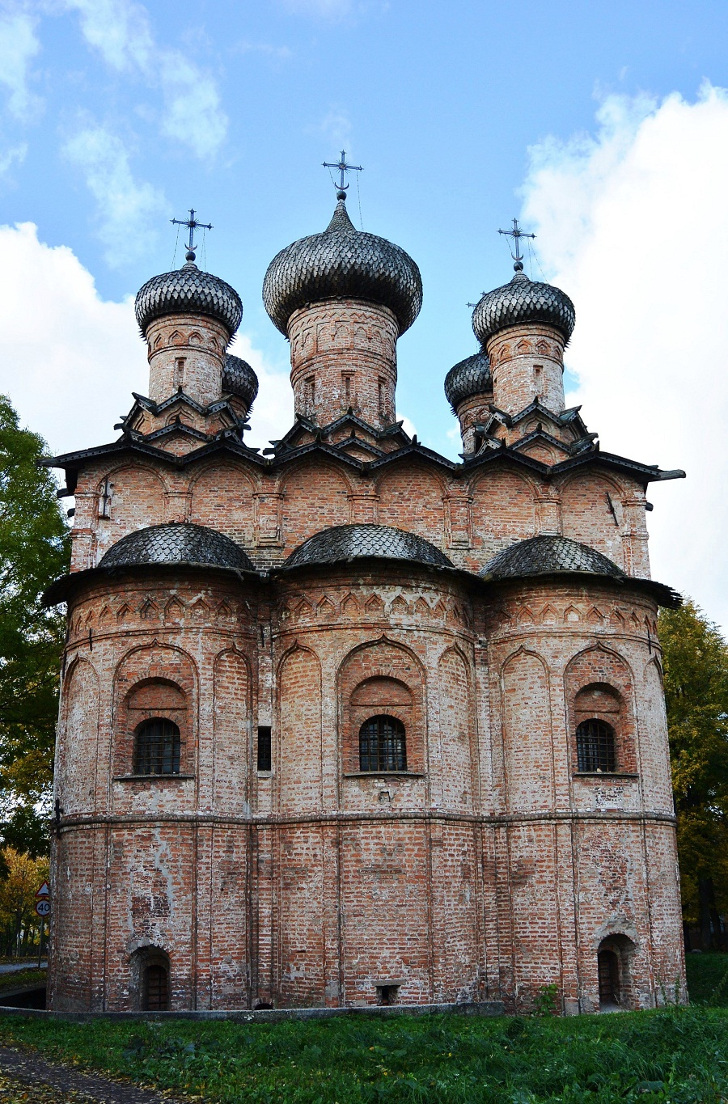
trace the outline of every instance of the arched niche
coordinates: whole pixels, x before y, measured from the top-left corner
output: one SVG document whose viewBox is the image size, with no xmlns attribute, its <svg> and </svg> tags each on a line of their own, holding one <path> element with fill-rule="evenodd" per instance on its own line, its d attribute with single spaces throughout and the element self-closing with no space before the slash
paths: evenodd
<svg viewBox="0 0 728 1104">
<path fill-rule="evenodd" d="M 506 808 L 512 812 L 530 812 L 552 808 L 554 796 L 552 731 L 548 668 L 543 658 L 522 648 L 505 660 L 501 673 L 504 783 Z"/>
<path fill-rule="evenodd" d="M 563 482 L 559 489 L 561 504 L 562 532 L 564 536 L 597 549 L 621 567 L 625 568 L 622 529 L 624 524 L 622 500 L 623 492 L 618 484 L 599 475 L 581 473 Z"/>
<path fill-rule="evenodd" d="M 343 773 L 356 773 L 360 772 L 359 737 L 361 726 L 370 716 L 387 715 L 397 718 L 405 727 L 407 771 L 418 772 L 425 770 L 425 746 L 426 734 L 424 673 L 420 663 L 409 650 L 385 640 L 380 640 L 356 648 L 345 658 L 339 669 L 337 681 L 338 689 L 340 751 Z"/>
<path fill-rule="evenodd" d="M 193 773 L 196 765 L 197 711 L 197 680 L 195 666 L 190 656 L 180 649 L 155 642 L 133 649 L 124 656 L 117 667 L 114 679 L 113 752 L 113 771 L 115 776 L 126 776 L 134 773 L 135 732 L 143 721 L 154 718 L 167 718 L 179 727 L 180 735 L 180 774 Z"/>
<path fill-rule="evenodd" d="M 287 551 L 291 551 L 315 533 L 330 527 L 349 523 L 349 510 L 348 497 L 351 490 L 350 484 L 342 472 L 331 464 L 321 464 L 319 457 L 317 461 L 303 462 L 286 471 L 281 480 L 280 490 L 283 496 L 282 507 L 282 532 Z"/>
<path fill-rule="evenodd" d="M 273 766 L 277 773 L 278 804 L 281 812 L 314 812 L 321 808 L 322 763 L 321 666 L 317 656 L 307 648 L 296 646 L 283 657 L 278 672 L 278 747 L 273 749 Z"/>
<path fill-rule="evenodd" d="M 579 755 L 577 729 L 591 719 L 610 726 L 614 733 L 614 769 L 616 773 L 634 774 L 637 770 L 636 723 L 634 704 L 634 682 L 631 670 L 626 661 L 615 652 L 600 646 L 585 649 L 574 657 L 567 666 L 564 683 L 565 689 L 570 769 L 572 773 L 579 773 Z"/>
<path fill-rule="evenodd" d="M 377 482 L 376 491 L 379 499 L 378 510 L 378 523 L 414 532 L 441 548 L 445 539 L 444 487 L 436 475 L 419 464 L 399 463 L 386 469 Z"/>
<path fill-rule="evenodd" d="M 472 672 L 465 658 L 457 648 L 450 648 L 441 656 L 438 666 L 441 761 L 440 765 L 443 799 L 446 807 L 466 810 L 472 807 L 475 786 L 474 779 L 474 756 L 475 722 L 472 691 Z"/>
<path fill-rule="evenodd" d="M 89 812 L 94 808 L 96 775 L 98 767 L 99 699 L 99 676 L 91 663 L 82 658 L 76 660 L 67 672 L 62 689 L 62 725 L 58 741 L 55 786 L 55 792 L 66 815 Z"/>
<path fill-rule="evenodd" d="M 224 533 L 241 544 L 249 551 L 254 541 L 254 497 L 256 486 L 249 473 L 240 465 L 224 464 L 212 465 L 203 469 L 191 483 L 190 521 Z"/>
<path fill-rule="evenodd" d="M 491 465 L 474 480 L 472 487 L 472 518 L 473 548 L 484 562 L 498 551 L 519 540 L 527 539 L 536 535 L 538 528 L 535 487 L 527 477 L 514 470 L 495 468 Z"/>
</svg>

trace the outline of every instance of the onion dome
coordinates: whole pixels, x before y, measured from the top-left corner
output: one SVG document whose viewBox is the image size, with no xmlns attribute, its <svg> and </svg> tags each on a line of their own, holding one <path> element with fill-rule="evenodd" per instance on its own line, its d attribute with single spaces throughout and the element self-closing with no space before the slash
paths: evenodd
<svg viewBox="0 0 728 1104">
<path fill-rule="evenodd" d="M 259 386 L 257 375 L 252 368 L 245 360 L 232 355 L 227 355 L 223 369 L 222 378 L 222 391 L 237 396 L 243 400 L 249 409 L 257 395 Z"/>
<path fill-rule="evenodd" d="M 484 294 L 473 311 L 472 322 L 474 333 L 483 346 L 490 337 L 508 327 L 523 323 L 544 323 L 560 330 L 568 343 L 575 324 L 575 311 L 572 301 L 564 292 L 550 284 L 532 281 L 519 269 L 509 283 Z"/>
<path fill-rule="evenodd" d="M 459 362 L 451 368 L 445 379 L 444 388 L 446 397 L 454 413 L 461 401 L 471 396 L 493 391 L 493 385 L 489 358 L 483 350 Z"/>
<path fill-rule="evenodd" d="M 104 569 L 153 564 L 203 566 L 233 569 L 239 571 L 253 571 L 254 567 L 244 550 L 229 537 L 213 529 L 189 523 L 169 523 L 140 529 L 123 537 L 110 548 L 100 560 L 98 567 Z"/>
<path fill-rule="evenodd" d="M 333 218 L 324 232 L 300 239 L 278 253 L 269 265 L 263 283 L 263 300 L 266 311 L 278 329 L 286 336 L 289 318 L 298 309 L 308 304 L 332 298 L 369 300 L 390 308 L 397 318 L 400 335 L 409 328 L 419 313 L 422 302 L 422 284 L 418 266 L 403 249 L 381 237 L 356 230 L 349 218 L 344 199 L 339 197 Z"/>
<path fill-rule="evenodd" d="M 243 312 L 242 302 L 237 292 L 229 284 L 210 273 L 200 270 L 194 262 L 194 253 L 189 253 L 187 262 L 182 268 L 153 277 L 144 284 L 137 294 L 135 302 L 136 318 L 143 335 L 151 321 L 159 317 L 185 313 L 202 314 L 212 317 L 225 326 L 231 338 L 239 327 Z"/>
<path fill-rule="evenodd" d="M 398 559 L 438 567 L 454 567 L 447 556 L 433 544 L 418 535 L 392 527 L 373 524 L 353 524 L 328 528 L 314 535 L 293 551 L 284 564 L 284 568 L 295 568 L 309 565 L 345 562 L 360 558 Z"/>
<path fill-rule="evenodd" d="M 480 579 L 493 582 L 539 576 L 567 575 L 601 576 L 623 585 L 631 585 L 649 593 L 657 603 L 668 608 L 678 608 L 682 602 L 681 596 L 666 585 L 647 579 L 636 578 L 628 575 L 614 562 L 593 548 L 565 537 L 553 535 L 543 535 L 520 541 L 496 554 L 479 572 Z"/>
</svg>

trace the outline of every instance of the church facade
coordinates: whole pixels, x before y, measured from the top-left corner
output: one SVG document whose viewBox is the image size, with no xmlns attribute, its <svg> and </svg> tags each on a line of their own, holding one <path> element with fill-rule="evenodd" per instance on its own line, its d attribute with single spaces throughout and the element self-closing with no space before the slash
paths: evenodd
<svg viewBox="0 0 728 1104">
<path fill-rule="evenodd" d="M 137 296 L 136 313 L 149 359 L 149 395 L 137 396 L 115 442 L 54 458 L 75 498 L 72 568 L 45 596 L 69 607 L 57 744 L 50 1007 L 81 1012 L 504 1001 L 511 1011 L 527 1011 L 549 985 L 563 1013 L 653 1005 L 684 990 L 679 885 L 657 615 L 680 598 L 650 577 L 645 518 L 649 482 L 682 475 L 604 452 L 576 409 L 564 409 L 563 354 L 574 325 L 574 305 L 560 289 L 527 279 L 518 260 L 512 281 L 484 295 L 472 314 L 478 350 L 449 371 L 444 388 L 462 432 L 463 456 L 455 463 L 410 438 L 396 419 L 397 339 L 418 317 L 422 292 L 419 269 L 403 249 L 351 225 L 342 189 L 329 227 L 280 251 L 266 272 L 263 295 L 271 320 L 290 342 L 295 424 L 263 453 L 243 441 L 258 382 L 250 366 L 228 352 L 243 312 L 233 287 L 197 267 L 191 245 L 184 267 L 148 280 Z"/>
</svg>

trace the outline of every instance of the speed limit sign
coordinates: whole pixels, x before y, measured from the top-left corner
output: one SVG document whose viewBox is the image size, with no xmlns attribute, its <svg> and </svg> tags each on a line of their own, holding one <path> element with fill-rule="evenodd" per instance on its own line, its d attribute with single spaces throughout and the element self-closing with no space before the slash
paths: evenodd
<svg viewBox="0 0 728 1104">
<path fill-rule="evenodd" d="M 35 905 L 35 910 L 38 916 L 45 918 L 50 914 L 51 910 L 50 902 L 46 899 L 39 899 Z"/>
</svg>

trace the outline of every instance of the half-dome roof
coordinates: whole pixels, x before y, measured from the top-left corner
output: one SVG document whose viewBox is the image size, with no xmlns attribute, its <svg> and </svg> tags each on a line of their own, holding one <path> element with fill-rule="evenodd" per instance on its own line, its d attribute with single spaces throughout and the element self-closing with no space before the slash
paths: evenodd
<svg viewBox="0 0 728 1104">
<path fill-rule="evenodd" d="M 250 407 L 257 395 L 259 386 L 258 378 L 252 367 L 244 359 L 228 354 L 226 357 L 222 375 L 222 389 L 224 393 L 229 393 L 240 397 Z"/>
<path fill-rule="evenodd" d="M 243 311 L 242 302 L 237 292 L 229 284 L 210 273 L 201 270 L 189 260 L 182 268 L 153 277 L 144 284 L 137 294 L 135 302 L 135 315 L 142 333 L 146 333 L 146 328 L 154 319 L 172 314 L 191 313 L 207 315 L 214 318 L 225 326 L 231 336 L 235 333 L 241 322 Z"/>
<path fill-rule="evenodd" d="M 627 577 L 622 569 L 611 560 L 591 547 L 561 536 L 543 535 L 517 542 L 495 555 L 479 572 L 481 578 L 492 580 L 549 574 L 582 572 L 593 575 L 603 575 L 622 580 Z"/>
<path fill-rule="evenodd" d="M 493 387 L 489 356 L 482 350 L 464 359 L 452 367 L 445 378 L 444 388 L 446 397 L 455 413 L 460 402 L 471 396 L 492 391 Z"/>
<path fill-rule="evenodd" d="M 473 311 L 472 321 L 474 333 L 483 346 L 491 336 L 508 327 L 523 323 L 538 322 L 550 325 L 560 330 L 568 343 L 575 324 L 575 311 L 571 299 L 558 288 L 546 283 L 532 281 L 522 272 L 518 270 L 509 283 L 484 294 Z"/>
<path fill-rule="evenodd" d="M 566 574 L 605 577 L 623 585 L 634 587 L 646 592 L 659 604 L 668 608 L 678 608 L 683 600 L 679 594 L 664 584 L 651 580 L 629 576 L 614 562 L 593 548 L 565 537 L 553 535 L 543 535 L 520 541 L 496 554 L 479 572 L 480 578 L 487 582 L 506 581 L 510 579 Z"/>
<path fill-rule="evenodd" d="M 363 558 L 399 559 L 439 567 L 454 567 L 447 556 L 433 544 L 418 535 L 392 527 L 374 524 L 353 524 L 328 528 L 309 538 L 288 557 L 283 566 L 289 568 L 318 564 L 329 564 Z"/>
<path fill-rule="evenodd" d="M 381 237 L 357 230 L 350 221 L 344 200 L 340 198 L 328 228 L 321 233 L 302 238 L 280 251 L 271 262 L 264 278 L 263 299 L 265 308 L 277 328 L 286 336 L 289 319 L 294 312 L 307 304 L 333 298 L 360 298 L 390 307 L 397 319 L 400 334 L 409 328 L 419 313 L 422 301 L 422 283 L 418 266 L 403 249 Z"/>
<path fill-rule="evenodd" d="M 140 529 L 123 537 L 106 552 L 98 564 L 99 568 L 115 568 L 151 564 L 183 564 L 193 566 L 209 566 L 247 571 L 255 570 L 245 551 L 230 538 L 214 529 L 189 523 L 169 523 Z"/>
</svg>

